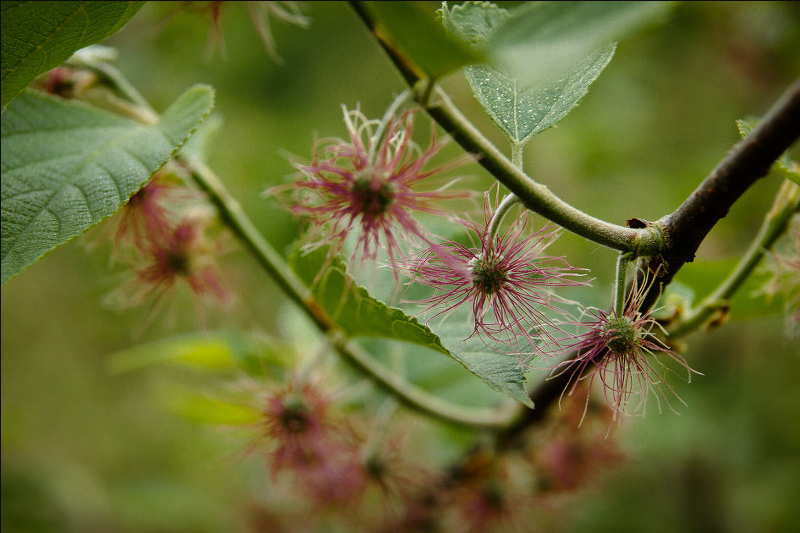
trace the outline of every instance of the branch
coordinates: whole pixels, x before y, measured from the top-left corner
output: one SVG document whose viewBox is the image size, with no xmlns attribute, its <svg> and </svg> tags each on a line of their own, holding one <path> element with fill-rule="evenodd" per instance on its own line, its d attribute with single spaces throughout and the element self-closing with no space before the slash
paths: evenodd
<svg viewBox="0 0 800 533">
<path fill-rule="evenodd" d="M 569 205 L 516 167 L 468 121 L 460 113 L 440 89 L 432 103 L 416 98 L 431 116 L 467 151 L 478 155 L 480 164 L 513 193 L 530 209 L 586 238 L 618 250 L 632 252 L 633 256 L 652 255 L 666 268 L 655 270 L 663 273 L 651 287 L 641 308 L 649 309 L 683 264 L 692 260 L 703 239 L 745 191 L 757 180 L 767 174 L 771 164 L 800 137 L 800 80 L 786 92 L 757 127 L 730 152 L 675 212 L 644 228 L 637 229 L 618 226 L 593 218 Z M 537 410 L 528 410 L 503 433 L 499 442 L 506 446 L 527 427 L 541 419 L 549 406 L 559 398 L 574 377 L 568 369 L 554 378 L 547 380 L 529 394 Z M 405 58 L 380 38 L 376 31 L 377 23 L 359 2 L 349 2 L 356 14 L 373 34 L 409 86 L 413 88 L 421 83 L 433 84 L 431 80 L 424 80 L 408 64 Z"/>
<path fill-rule="evenodd" d="M 792 216 L 800 210 L 800 186 L 787 179 L 778 193 L 772 208 L 765 217 L 757 235 L 746 252 L 725 280 L 694 309 L 685 317 L 668 328 L 669 338 L 676 339 L 693 331 L 706 322 L 715 312 L 728 306 L 731 298 L 741 286 L 761 261 L 767 250 L 771 249 L 777 239 L 784 234 L 790 223 Z"/>
<path fill-rule="evenodd" d="M 537 182 L 516 166 L 473 125 L 464 117 L 442 90 L 436 88 L 433 98 L 429 98 L 434 81 L 424 79 L 408 65 L 408 61 L 381 38 L 371 14 L 358 2 L 350 2 L 351 7 L 371 32 L 411 89 L 423 83 L 424 90 L 415 94 L 416 100 L 441 127 L 465 150 L 476 155 L 479 163 L 496 179 L 514 193 L 526 207 L 570 231 L 605 246 L 638 255 L 656 255 L 663 247 L 663 240 L 656 226 L 635 229 L 617 225 L 595 218 L 574 207 L 558 197 L 544 185 Z"/>
<path fill-rule="evenodd" d="M 662 259 L 669 269 L 651 288 L 641 309 L 649 309 L 681 266 L 692 259 L 701 242 L 716 223 L 726 215 L 731 205 L 757 180 L 767 174 L 773 162 L 800 137 L 800 81 L 794 83 L 772 108 L 757 128 L 735 146 L 681 206 L 673 213 L 662 218 L 658 223 L 664 230 L 670 248 L 662 255 Z M 504 432 L 500 442 L 509 446 L 523 430 L 543 418 L 545 409 L 559 399 L 573 379 L 578 379 L 567 369 L 544 382 L 529 394 L 538 409 L 525 411 L 523 418 L 518 420 Z M 575 359 L 578 354 L 572 353 L 567 359 Z"/>
<path fill-rule="evenodd" d="M 693 261 L 696 252 L 703 240 L 717 222 L 726 216 L 730 208 L 747 189 L 759 179 L 767 175 L 771 166 L 800 136 L 800 78 L 787 90 L 759 124 L 750 134 L 737 144 L 684 202 L 677 210 L 656 222 L 662 229 L 665 236 L 667 247 L 658 260 L 666 267 L 665 272 L 652 287 L 644 304 L 647 308 L 654 304 L 665 287 L 685 263 Z"/>
</svg>

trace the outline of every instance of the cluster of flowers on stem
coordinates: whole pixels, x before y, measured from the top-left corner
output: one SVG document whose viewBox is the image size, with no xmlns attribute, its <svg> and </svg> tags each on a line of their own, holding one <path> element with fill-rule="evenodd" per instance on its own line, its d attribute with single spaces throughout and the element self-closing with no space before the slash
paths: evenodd
<svg viewBox="0 0 800 533">
<path fill-rule="evenodd" d="M 340 513 L 344 510 L 351 527 L 384 520 L 397 521 L 409 502 L 416 502 L 419 491 L 430 482 L 431 474 L 424 467 L 403 457 L 399 437 L 382 435 L 380 439 L 370 439 L 360 418 L 341 409 L 334 394 L 326 391 L 320 382 L 293 379 L 287 386 L 268 392 L 260 402 L 260 444 L 254 450 L 266 457 L 273 483 L 287 481 L 298 494 L 302 495 L 315 513 Z"/>
<path fill-rule="evenodd" d="M 397 280 L 402 273 L 414 283 L 435 289 L 434 296 L 417 301 L 431 317 L 446 318 L 460 309 L 470 309 L 472 332 L 465 340 L 476 335 L 487 347 L 501 354 L 513 354 L 526 371 L 544 361 L 556 374 L 568 371 L 573 388 L 581 378 L 601 382 L 615 413 L 629 413 L 644 405 L 648 391 L 658 390 L 664 399 L 663 380 L 656 367 L 664 367 L 655 356 L 660 353 L 691 372 L 684 359 L 658 339 L 659 326 L 655 318 L 641 308 L 647 284 L 635 286 L 620 313 L 591 308 L 579 311 L 590 320 L 578 323 L 567 309 L 581 306 L 556 294 L 557 289 L 587 285 L 586 270 L 573 267 L 564 258 L 545 254 L 559 234 L 558 228 L 546 225 L 532 230 L 531 214 L 524 209 L 507 225 L 501 223 L 517 200 L 512 194 L 499 202 L 499 187 L 486 193 L 482 223 L 461 220 L 443 210 L 439 201 L 467 197 L 441 188 L 422 192 L 417 187 L 432 176 L 461 167 L 470 159 L 462 157 L 431 169 L 424 168 L 444 145 L 432 130 L 430 146 L 422 152 L 411 140 L 415 115 L 410 110 L 397 117 L 390 112 L 380 121 L 369 121 L 361 112 L 344 110 L 344 119 L 350 139 L 324 139 L 317 146 L 311 163 L 296 165 L 302 174 L 295 183 L 273 189 L 293 213 L 306 217 L 311 229 L 306 251 L 329 245 L 330 258 L 343 252 L 347 238 L 355 234 L 356 244 L 350 260 L 376 260 L 379 248 L 385 251 Z M 435 239 L 414 216 L 418 212 L 438 214 L 461 224 L 467 230 L 468 242 Z M 584 334 L 566 331 L 574 325 L 587 329 Z M 412 253 L 406 249 L 421 244 L 426 249 Z"/>
<path fill-rule="evenodd" d="M 585 487 L 603 467 L 620 458 L 613 439 L 607 438 L 606 425 L 612 409 L 594 404 L 579 432 L 576 421 L 583 409 L 574 405 L 556 413 L 545 426 L 527 431 L 523 446 L 502 450 L 480 445 L 453 464 L 444 465 L 429 457 L 423 465 L 420 454 L 403 453 L 408 429 L 397 430 L 405 422 L 391 410 L 391 425 L 366 421 L 363 411 L 352 411 L 346 393 L 332 391 L 327 380 L 318 375 L 304 379 L 296 377 L 259 394 L 258 434 L 251 451 L 266 460 L 270 487 L 280 495 L 278 504 L 263 502 L 250 518 L 257 530 L 295 529 L 299 521 L 305 531 L 360 531 L 373 533 L 394 531 L 527 532 L 532 522 L 548 514 L 556 496 Z M 588 396 L 588 386 L 583 386 L 580 392 Z"/>
</svg>

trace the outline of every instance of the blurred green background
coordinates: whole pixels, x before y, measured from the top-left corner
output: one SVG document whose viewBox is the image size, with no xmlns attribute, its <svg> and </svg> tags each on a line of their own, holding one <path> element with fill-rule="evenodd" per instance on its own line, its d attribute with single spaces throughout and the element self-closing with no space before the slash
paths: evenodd
<svg viewBox="0 0 800 533">
<path fill-rule="evenodd" d="M 2 528 L 5 533 L 28 531 L 175 532 L 245 531 L 245 511 L 270 481 L 259 461 L 240 456 L 247 443 L 234 432 L 194 423 L 170 412 L 158 398 L 186 375 L 169 367 L 119 374 L 109 372 L 109 356 L 131 346 L 198 329 L 191 298 L 185 297 L 140 335 L 134 335 L 147 311 L 120 314 L 103 305 L 104 297 L 120 283 L 120 272 L 108 268 L 108 246 L 92 247 L 102 236 L 95 232 L 55 251 L 2 289 Z M 526 170 L 563 198 L 594 215 L 619 224 L 632 217 L 653 220 L 675 209 L 739 138 L 734 120 L 764 113 L 800 72 L 800 4 L 788 2 L 690 2 L 677 5 L 668 21 L 621 43 L 613 60 L 578 107 L 556 127 L 531 140 L 525 152 Z M 559 527 L 566 531 L 788 531 L 800 528 L 800 342 L 785 338 L 781 300 L 769 302 L 750 285 L 737 297 L 727 326 L 687 337 L 686 359 L 705 376 L 674 385 L 688 405 L 624 422 L 617 435 L 628 460 L 571 499 Z M 312 24 L 306 30 L 275 19 L 269 22 L 282 62 L 274 62 L 264 49 L 243 2 L 223 3 L 219 22 L 225 49 L 216 40 L 207 3 L 160 2 L 147 4 L 121 33 L 104 43 L 119 49 L 118 67 L 160 111 L 192 84 L 205 82 L 216 88 L 215 116 L 222 121 L 209 154 L 209 162 L 274 246 L 283 251 L 297 236 L 297 223 L 261 192 L 283 181 L 293 172 L 284 153 L 308 156 L 315 138 L 344 135 L 341 103 L 376 118 L 405 86 L 346 4 L 334 2 L 301 3 Z M 238 298 L 233 313 L 208 313 L 205 328 L 256 331 L 291 344 L 307 330 L 251 258 L 233 245 L 222 261 L 226 282 Z M 780 183 L 763 179 L 748 192 L 703 244 L 696 260 L 678 277 L 702 296 L 745 249 Z M 589 267 L 596 279 L 592 305 L 606 305 L 615 254 L 565 234 L 554 247 L 575 265 Z M 477 106 L 461 73 L 443 80 L 464 112 L 505 150 L 506 142 Z M 490 183 L 482 169 L 476 164 L 467 169 L 476 188 Z M 451 144 L 442 159 L 460 154 Z"/>
</svg>

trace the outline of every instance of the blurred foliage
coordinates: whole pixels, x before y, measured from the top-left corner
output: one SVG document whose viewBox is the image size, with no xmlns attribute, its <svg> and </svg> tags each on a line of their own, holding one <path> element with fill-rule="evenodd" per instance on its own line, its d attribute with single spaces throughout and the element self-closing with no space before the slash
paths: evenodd
<svg viewBox="0 0 800 533">
<path fill-rule="evenodd" d="M 300 352 L 307 361 L 320 351 L 319 340 L 253 261 L 235 245 L 222 260 L 227 285 L 238 295 L 234 312 L 208 311 L 199 325 L 193 299 L 183 294 L 136 338 L 132 335 L 147 318 L 148 309 L 123 315 L 103 306 L 104 297 L 124 280 L 125 273 L 110 268 L 102 225 L 78 242 L 60 248 L 2 289 L 2 528 L 4 532 L 188 532 L 249 531 L 246 518 L 258 501 L 275 490 L 260 459 L 247 453 L 249 434 L 195 423 L 173 414 L 169 402 L 171 391 L 216 386 L 206 373 L 168 364 L 122 374 L 111 371 L 111 354 L 198 329 L 248 332 L 257 342 L 235 350 L 252 375 L 280 383 L 287 359 Z M 633 217 L 652 220 L 674 210 L 738 139 L 736 119 L 764 113 L 800 72 L 800 6 L 792 2 L 680 3 L 665 23 L 621 43 L 614 58 L 578 107 L 556 127 L 535 138 L 525 148 L 525 169 L 565 199 L 596 216 L 618 223 Z M 647 417 L 624 422 L 618 436 L 628 459 L 596 481 L 595 486 L 564 499 L 556 517 L 540 524 L 547 531 L 696 531 L 788 531 L 800 526 L 800 511 L 794 503 L 800 494 L 799 342 L 785 338 L 780 302 L 768 302 L 749 285 L 736 298 L 727 325 L 686 338 L 686 360 L 701 373 L 691 384 L 672 382 L 687 405 L 659 413 L 652 405 Z M 360 106 L 368 117 L 379 117 L 404 84 L 347 5 L 336 1 L 302 4 L 311 22 L 308 30 L 274 19 L 269 22 L 281 64 L 270 59 L 244 4 L 222 3 L 216 33 L 211 3 L 149 2 L 120 33 L 104 43 L 119 48 L 118 68 L 130 78 L 157 109 L 163 109 L 189 86 L 201 82 L 215 87 L 221 128 L 210 144 L 209 162 L 267 237 L 281 251 L 297 239 L 299 225 L 261 191 L 287 181 L 292 172 L 287 153 L 307 159 L 315 138 L 345 135 L 340 105 Z M 701 246 L 697 261 L 678 276 L 701 298 L 718 282 L 722 269 L 705 267 L 705 261 L 730 264 L 744 251 L 780 183 L 764 179 L 747 192 Z M 591 267 L 595 288 L 585 305 L 606 306 L 615 254 L 567 233 L 553 246 L 575 265 Z M 461 73 L 442 80 L 458 106 L 502 148 L 508 146 L 503 135 L 480 108 Z M 466 437 L 456 429 L 443 428 L 436 434 L 437 449 L 416 442 L 412 449 L 443 463 L 456 456 Z M 465 183 L 480 190 L 491 182 L 476 164 Z M 453 144 L 440 155 L 443 162 L 459 154 Z M 246 354 L 269 352 L 260 367 Z M 331 385 L 345 387 L 352 376 L 340 374 Z M 460 380 L 455 397 L 469 398 Z M 746 312 L 748 299 L 758 303 L 757 312 Z M 262 345 L 282 346 L 281 354 Z"/>
</svg>

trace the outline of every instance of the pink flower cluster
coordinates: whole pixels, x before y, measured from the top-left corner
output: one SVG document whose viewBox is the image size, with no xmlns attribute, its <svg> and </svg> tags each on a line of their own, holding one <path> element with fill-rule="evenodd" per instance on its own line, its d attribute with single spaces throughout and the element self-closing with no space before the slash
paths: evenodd
<svg viewBox="0 0 800 533">
<path fill-rule="evenodd" d="M 642 310 L 642 303 L 651 284 L 647 279 L 647 274 L 643 274 L 643 280 L 634 277 L 633 285 L 627 295 L 622 313 L 618 315 L 598 308 L 589 308 L 585 311 L 592 319 L 576 324 L 588 331 L 573 337 L 569 350 L 576 353 L 575 357 L 560 363 L 554 370 L 554 374 L 568 373 L 572 386 L 570 392 L 574 391 L 581 380 L 588 380 L 590 385 L 598 379 L 615 414 L 630 414 L 644 408 L 649 392 L 657 392 L 657 399 L 662 399 L 671 407 L 666 390 L 682 401 L 665 379 L 665 374 L 672 371 L 659 356 L 673 361 L 686 371 L 688 380 L 694 372 L 682 356 L 668 347 L 657 335 L 663 329 L 654 316 Z"/>
<path fill-rule="evenodd" d="M 271 393 L 262 401 L 260 428 L 263 439 L 258 448 L 267 458 L 273 481 L 285 474 L 296 490 L 306 497 L 314 511 L 346 511 L 353 523 L 366 521 L 399 520 L 399 515 L 415 498 L 416 493 L 431 480 L 426 469 L 405 459 L 401 453 L 400 441 L 391 436 L 382 443 L 371 443 L 355 417 L 345 413 L 334 404 L 333 396 L 326 394 L 320 383 L 295 383 Z M 376 502 L 378 506 L 379 516 L 374 515 Z"/>
<path fill-rule="evenodd" d="M 132 268 L 135 277 L 114 295 L 126 307 L 139 305 L 149 301 L 158 302 L 180 282 L 184 283 L 196 297 L 207 297 L 227 304 L 231 297 L 219 278 L 215 256 L 222 252 L 219 242 L 208 238 L 209 228 L 213 215 L 206 206 L 198 203 L 202 198 L 200 194 L 183 187 L 171 172 L 162 169 L 148 184 L 132 196 L 117 216 L 113 239 L 114 245 L 113 258 L 123 261 Z"/>
<path fill-rule="evenodd" d="M 403 273 L 415 283 L 434 289 L 434 295 L 418 301 L 432 317 L 446 318 L 460 309 L 469 309 L 471 333 L 496 352 L 515 355 L 523 368 L 531 369 L 536 358 L 557 373 L 568 372 L 573 387 L 585 375 L 592 383 L 598 376 L 616 413 L 628 413 L 643 405 L 648 391 L 658 390 L 663 399 L 660 353 L 691 372 L 684 359 L 659 340 L 657 319 L 640 309 L 646 288 L 642 285 L 631 292 L 622 315 L 593 308 L 580 311 L 591 319 L 579 324 L 567 308 L 580 305 L 557 294 L 558 289 L 588 285 L 585 269 L 574 268 L 564 258 L 546 254 L 560 232 L 553 225 L 531 230 L 531 214 L 525 209 L 503 229 L 502 218 L 511 211 L 499 209 L 498 190 L 486 194 L 482 223 L 457 219 L 446 212 L 439 202 L 470 196 L 439 189 L 421 191 L 418 187 L 433 176 L 462 166 L 470 159 L 466 156 L 427 170 L 427 166 L 443 145 L 432 131 L 430 146 L 423 152 L 411 141 L 415 114 L 411 111 L 379 121 L 368 121 L 361 112 L 344 110 L 344 119 L 350 139 L 325 139 L 316 146 L 311 164 L 297 164 L 302 176 L 294 183 L 273 189 L 295 214 L 305 217 L 311 229 L 306 251 L 329 245 L 329 259 L 344 252 L 346 240 L 352 236 L 356 244 L 350 260 L 378 260 L 378 251 L 384 249 L 397 281 Z M 467 239 L 439 241 L 414 217 L 419 213 L 435 214 L 460 223 L 467 231 Z M 577 334 L 566 330 L 576 325 L 589 331 Z M 421 245 L 426 249 L 410 254 L 406 249 Z"/>
<path fill-rule="evenodd" d="M 259 438 L 251 450 L 266 459 L 272 487 L 281 494 L 281 502 L 291 501 L 291 494 L 300 497 L 297 503 L 272 508 L 264 507 L 253 520 L 277 530 L 280 523 L 302 524 L 304 531 L 329 531 L 334 522 L 346 531 L 466 531 L 475 533 L 493 531 L 527 531 L 533 514 L 542 510 L 542 505 L 557 494 L 584 486 L 600 466 L 617 459 L 613 441 L 605 438 L 605 427 L 600 427 L 610 416 L 605 411 L 593 410 L 582 431 L 578 431 L 576 420 L 582 410 L 573 408 L 557 415 L 552 424 L 542 430 L 549 438 L 528 434 L 522 447 L 501 454 L 481 447 L 447 470 L 438 472 L 406 457 L 396 432 L 378 435 L 365 431 L 359 415 L 346 409 L 342 397 L 328 393 L 320 379 L 302 383 L 294 379 L 289 385 L 270 392 L 260 400 Z"/>
</svg>

